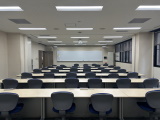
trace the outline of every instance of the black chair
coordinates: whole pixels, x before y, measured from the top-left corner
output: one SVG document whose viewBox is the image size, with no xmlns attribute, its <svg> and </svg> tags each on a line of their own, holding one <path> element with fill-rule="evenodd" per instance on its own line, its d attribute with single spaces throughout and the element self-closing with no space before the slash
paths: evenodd
<svg viewBox="0 0 160 120">
<path fill-rule="evenodd" d="M 53 69 L 52 68 L 51 73 L 59 73 L 59 70 L 57 69 Z"/>
<path fill-rule="evenodd" d="M 102 119 L 106 117 L 106 114 L 108 114 L 112 112 L 112 107 L 111 109 L 113 100 L 113 96 L 112 94 L 104 93 L 96 93 L 98 94 L 93 94 L 91 97 L 91 104 L 89 106 L 89 110 L 91 113 L 98 114 L 99 116 L 99 120 L 104 120 Z"/>
<path fill-rule="evenodd" d="M 66 66 L 65 65 L 61 65 L 59 66 L 65 68 Z"/>
<path fill-rule="evenodd" d="M 78 88 L 79 86 L 79 80 L 76 78 L 66 78 L 65 81 L 65 87 L 68 88 Z"/>
<path fill-rule="evenodd" d="M 75 109 L 75 104 L 73 103 L 74 99 L 74 97 L 73 93 L 69 92 L 65 92 L 66 91 L 62 92 L 56 92 L 51 94 L 51 98 L 53 103 L 53 109 L 52 109 L 54 112 L 59 113 L 62 118 L 62 120 L 65 120 L 66 113 L 73 112 Z"/>
<path fill-rule="evenodd" d="M 84 69 L 91 69 L 91 66 L 84 66 Z"/>
<path fill-rule="evenodd" d="M 119 68 L 118 73 L 126 73 L 126 69 L 120 69 Z"/>
<path fill-rule="evenodd" d="M 143 82 L 144 88 L 155 88 L 159 87 L 159 80 L 155 78 L 148 78 L 150 79 L 145 79 Z"/>
<path fill-rule="evenodd" d="M 104 73 L 109 73 L 111 71 L 108 69 L 102 69 L 101 72 Z"/>
<path fill-rule="evenodd" d="M 84 68 L 83 71 L 84 73 L 89 72 L 91 72 L 91 69 L 89 68 Z"/>
<path fill-rule="evenodd" d="M 67 73 L 66 77 L 69 78 L 77 78 L 77 74 L 74 72 L 69 72 L 71 73 Z"/>
<path fill-rule="evenodd" d="M 98 67 L 98 70 L 100 70 L 104 69 L 104 67 Z"/>
<path fill-rule="evenodd" d="M 117 70 L 122 69 L 118 66 L 115 66 L 114 69 Z"/>
<path fill-rule="evenodd" d="M 85 72 L 85 77 L 88 78 L 96 78 L 96 74 L 93 72 L 87 72 L 86 74 Z"/>
<path fill-rule="evenodd" d="M 46 68 L 53 68 L 53 66 L 49 66 Z"/>
<path fill-rule="evenodd" d="M 35 69 L 34 68 L 33 73 L 41 73 L 41 69 Z"/>
<path fill-rule="evenodd" d="M 17 88 L 18 84 L 18 81 L 14 79 L 8 78 L 9 79 L 5 79 L 1 82 L 3 82 L 4 89 L 8 89 L 15 88 L 13 89 Z"/>
<path fill-rule="evenodd" d="M 98 64 L 92 64 L 92 66 L 96 66 Z"/>
<path fill-rule="evenodd" d="M 120 78 L 116 80 L 116 84 L 118 88 L 130 88 L 131 84 L 131 80 L 128 78 Z"/>
<path fill-rule="evenodd" d="M 32 78 L 32 73 L 25 72 L 21 74 L 21 78 L 23 79 L 28 78 Z"/>
<path fill-rule="evenodd" d="M 130 78 L 138 78 L 138 73 L 136 72 L 131 72 L 127 74 L 127 77 Z"/>
<path fill-rule="evenodd" d="M 104 66 L 108 66 L 108 64 L 106 63 L 104 64 L 102 65 Z"/>
<path fill-rule="evenodd" d="M 88 66 L 88 64 L 83 64 L 83 66 Z"/>
<path fill-rule="evenodd" d="M 61 66 L 57 66 L 56 69 L 61 70 L 64 68 Z"/>
<path fill-rule="evenodd" d="M 18 94 L 14 93 L 10 93 L 4 92 L 6 93 L 0 93 L 0 110 L 1 114 L 0 115 L 6 119 L 7 120 L 11 120 L 11 118 L 10 114 L 16 113 L 22 110 L 24 105 L 23 103 L 18 103 L 19 98 Z"/>
<path fill-rule="evenodd" d="M 146 102 L 137 102 L 138 106 L 142 109 L 150 113 L 150 120 L 153 120 L 153 118 L 158 116 L 160 113 L 160 90 L 153 90 L 155 91 L 150 91 L 146 93 L 145 98 L 146 98 Z"/>
<path fill-rule="evenodd" d="M 29 88 L 42 88 L 43 83 L 42 80 L 38 79 L 30 79 L 29 78 L 28 83 Z"/>
<path fill-rule="evenodd" d="M 78 64 L 74 64 L 74 67 L 78 67 L 80 65 Z"/>
<path fill-rule="evenodd" d="M 110 73 L 108 76 L 108 78 L 119 78 L 119 75 L 116 73 Z"/>
<path fill-rule="evenodd" d="M 114 65 L 110 65 L 107 67 L 111 68 L 114 68 Z"/>
<path fill-rule="evenodd" d="M 77 74 L 78 70 L 78 69 L 74 67 L 73 66 L 70 70 L 70 72 L 76 72 Z"/>
<path fill-rule="evenodd" d="M 88 87 L 91 88 L 102 88 L 102 79 L 98 78 L 91 78 L 89 79 L 88 80 Z"/>
<path fill-rule="evenodd" d="M 95 67 L 100 67 L 102 65 L 97 65 L 99 64 L 95 65 Z"/>
<path fill-rule="evenodd" d="M 54 74 L 52 73 L 44 73 L 44 78 L 54 78 Z"/>
</svg>

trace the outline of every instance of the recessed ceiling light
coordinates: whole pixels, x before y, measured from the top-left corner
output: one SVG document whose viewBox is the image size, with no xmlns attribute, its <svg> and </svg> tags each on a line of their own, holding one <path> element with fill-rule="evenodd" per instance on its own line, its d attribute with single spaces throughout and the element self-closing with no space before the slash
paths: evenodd
<svg viewBox="0 0 160 120">
<path fill-rule="evenodd" d="M 48 30 L 45 28 L 18 28 L 21 30 Z"/>
<path fill-rule="evenodd" d="M 106 44 L 94 44 L 97 45 L 108 45 Z"/>
<path fill-rule="evenodd" d="M 18 6 L 0 6 L 0 11 L 24 11 Z"/>
<path fill-rule="evenodd" d="M 135 10 L 160 10 L 160 5 L 142 5 L 140 6 Z"/>
<path fill-rule="evenodd" d="M 87 45 L 85 44 L 73 44 L 76 45 Z"/>
<path fill-rule="evenodd" d="M 80 39 L 89 38 L 91 37 L 69 37 L 72 38 L 77 38 Z"/>
<path fill-rule="evenodd" d="M 65 44 L 53 44 L 56 45 L 67 45 Z"/>
<path fill-rule="evenodd" d="M 115 30 L 138 30 L 142 28 L 140 27 L 124 27 L 120 28 L 112 28 Z"/>
<path fill-rule="evenodd" d="M 93 28 L 66 28 L 66 30 L 93 30 Z"/>
<path fill-rule="evenodd" d="M 58 38 L 55 36 L 37 36 L 37 38 L 42 38 L 47 39 Z"/>
<path fill-rule="evenodd" d="M 122 38 L 124 36 L 105 36 L 102 38 L 110 38 L 108 39 L 113 38 Z"/>
<path fill-rule="evenodd" d="M 58 43 L 62 43 L 62 41 L 49 41 L 47 42 Z"/>
<path fill-rule="evenodd" d="M 103 43 L 108 42 L 114 42 L 112 41 L 97 41 L 99 42 L 103 42 L 101 43 L 105 42 Z"/>
<path fill-rule="evenodd" d="M 83 43 L 87 43 L 89 41 L 72 41 L 75 43 L 79 43 L 79 42 Z"/>
<path fill-rule="evenodd" d="M 56 6 L 57 11 L 102 11 L 103 7 L 104 6 Z"/>
</svg>

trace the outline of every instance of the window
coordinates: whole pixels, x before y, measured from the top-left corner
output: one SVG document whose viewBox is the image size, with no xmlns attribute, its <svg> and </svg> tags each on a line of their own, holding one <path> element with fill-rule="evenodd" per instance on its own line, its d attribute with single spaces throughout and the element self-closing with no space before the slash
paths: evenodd
<svg viewBox="0 0 160 120">
<path fill-rule="evenodd" d="M 125 41 L 118 44 L 116 44 L 115 48 L 115 52 L 116 58 L 115 56 L 116 60 L 115 58 L 116 62 L 133 63 L 132 62 L 132 40 L 131 39 L 126 41 Z"/>
<path fill-rule="evenodd" d="M 160 67 L 160 32 L 157 32 L 153 35 L 155 35 L 154 40 L 154 66 L 159 67 Z"/>
</svg>

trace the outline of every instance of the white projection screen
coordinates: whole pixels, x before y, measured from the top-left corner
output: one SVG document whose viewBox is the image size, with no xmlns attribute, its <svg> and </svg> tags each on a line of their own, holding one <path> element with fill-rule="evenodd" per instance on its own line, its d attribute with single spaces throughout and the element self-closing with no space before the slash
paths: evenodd
<svg viewBox="0 0 160 120">
<path fill-rule="evenodd" d="M 57 51 L 57 61 L 101 61 L 103 60 L 102 57 L 103 59 L 102 55 L 102 51 Z"/>
</svg>

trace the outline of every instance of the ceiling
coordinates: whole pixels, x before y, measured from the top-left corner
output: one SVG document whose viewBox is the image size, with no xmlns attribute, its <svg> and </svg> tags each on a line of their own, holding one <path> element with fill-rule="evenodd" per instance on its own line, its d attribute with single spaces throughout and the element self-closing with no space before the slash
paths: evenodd
<svg viewBox="0 0 160 120">
<path fill-rule="evenodd" d="M 35 36 L 44 35 L 49 35 L 58 37 L 54 40 L 60 41 L 67 45 L 74 45 L 73 41 L 77 41 L 79 39 L 72 39 L 69 37 L 80 36 L 89 36 L 89 39 L 84 39 L 84 41 L 88 41 L 86 45 L 94 45 L 99 43 L 97 42 L 105 40 L 102 36 L 123 36 L 123 38 L 113 39 L 113 43 L 106 43 L 109 45 L 113 45 L 122 41 L 129 39 L 133 35 L 140 32 L 147 32 L 159 27 L 160 25 L 160 11 L 136 11 L 135 9 L 140 5 L 160 5 L 160 0 L 0 0 L 0 6 L 19 6 L 25 11 L 17 12 L 0 12 L 0 30 L 2 31 L 14 33 L 20 33 L 25 34 L 35 41 L 47 45 L 52 45 L 55 43 L 49 43 L 47 39 L 39 39 Z M 58 12 L 54 6 L 103 6 L 103 11 L 77 12 Z M 127 32 L 118 32 L 112 29 L 115 27 L 142 27 L 142 30 L 131 30 Z M 94 29 L 91 31 L 69 31 L 65 30 L 66 26 L 71 27 L 83 28 L 85 27 Z M 17 28 L 29 28 L 27 27 L 42 28 L 48 28 L 44 31 L 21 31 Z M 135 18 L 152 18 L 144 23 L 128 23 Z M 8 19 L 25 19 L 32 24 L 16 24 Z"/>
</svg>

